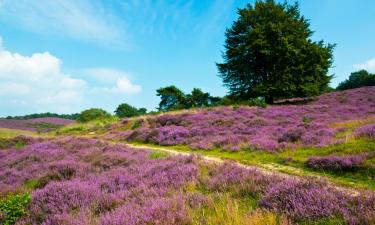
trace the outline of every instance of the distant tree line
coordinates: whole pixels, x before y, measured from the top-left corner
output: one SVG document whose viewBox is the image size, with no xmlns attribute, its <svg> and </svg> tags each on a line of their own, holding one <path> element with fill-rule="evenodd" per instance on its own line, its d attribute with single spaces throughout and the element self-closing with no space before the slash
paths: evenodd
<svg viewBox="0 0 375 225">
<path fill-rule="evenodd" d="M 75 120 L 79 117 L 80 114 L 79 113 L 69 114 L 59 114 L 47 112 L 48 113 L 38 113 L 26 115 L 20 116 L 7 116 L 6 119 L 17 119 L 22 120 L 38 118 L 52 117 L 59 118 Z"/>
<path fill-rule="evenodd" d="M 343 90 L 357 88 L 365 86 L 375 86 L 375 74 L 372 74 L 365 70 L 359 70 L 361 71 L 354 72 L 350 74 L 349 78 L 339 84 L 336 89 L 339 90 Z"/>
</svg>

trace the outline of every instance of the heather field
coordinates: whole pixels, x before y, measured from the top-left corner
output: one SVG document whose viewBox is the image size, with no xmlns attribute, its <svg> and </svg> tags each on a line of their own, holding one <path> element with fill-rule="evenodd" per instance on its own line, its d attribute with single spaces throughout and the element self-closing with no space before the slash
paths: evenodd
<svg viewBox="0 0 375 225">
<path fill-rule="evenodd" d="M 0 129 L 0 221 L 4 224 L 141 224 L 228 224 L 232 225 L 279 224 L 375 224 L 375 113 L 374 86 L 341 92 L 328 93 L 307 104 L 295 105 L 275 105 L 264 108 L 243 106 L 219 107 L 179 111 L 157 115 L 143 116 L 122 120 L 112 118 L 95 120 L 87 123 L 72 123 L 62 119 L 58 127 L 45 134 L 32 129 L 21 130 L 21 126 Z M 58 124 L 58 119 L 47 118 L 32 121 Z"/>
<path fill-rule="evenodd" d="M 10 224 L 14 215 L 19 217 L 16 224 L 137 224 L 298 224 L 374 224 L 375 194 L 371 192 L 360 191 L 353 193 L 345 189 L 340 189 L 313 179 L 308 180 L 278 175 L 240 167 L 230 163 L 218 165 L 208 163 L 202 159 L 192 156 L 172 156 L 145 149 L 133 149 L 122 144 L 110 144 L 89 138 L 63 137 L 46 140 L 23 137 L 24 147 L 16 147 L 10 143 L 5 150 L 0 151 L 0 194 L 3 198 L 0 203 L 2 213 L 0 218 L 4 224 Z M 16 205 L 16 210 L 8 214 L 9 210 L 4 205 L 12 206 Z"/>
<path fill-rule="evenodd" d="M 75 122 L 74 120 L 64 119 L 60 118 L 46 117 L 45 118 L 25 119 L 26 120 L 16 119 L 0 119 L 0 128 L 16 129 L 21 130 L 34 131 L 43 132 L 47 132 L 53 130 L 55 130 L 65 125 L 71 124 Z"/>
<path fill-rule="evenodd" d="M 90 134 L 113 141 L 123 141 L 144 146 L 162 146 L 166 149 L 207 155 L 224 159 L 231 159 L 246 164 L 254 165 L 275 171 L 304 176 L 322 176 L 338 184 L 375 190 L 375 139 L 375 87 L 365 87 L 344 91 L 334 92 L 325 94 L 306 104 L 282 105 L 269 106 L 265 108 L 241 106 L 219 107 L 179 111 L 153 116 L 147 116 L 131 119 L 126 119 L 117 123 L 63 128 L 61 133 L 70 134 Z M 319 161 L 316 166 L 312 164 Z M 321 162 L 328 164 L 323 166 Z"/>
<path fill-rule="evenodd" d="M 369 136 L 374 137 L 375 111 L 375 87 L 367 87 L 363 88 L 326 94 L 306 105 L 290 105 L 272 106 L 265 108 L 238 106 L 240 107 L 219 107 L 199 110 L 195 112 L 191 112 L 175 114 L 168 114 L 136 120 L 124 120 L 117 130 L 128 127 L 129 131 L 114 133 L 113 135 L 127 141 L 151 143 L 161 145 L 186 145 L 193 149 L 203 149 L 208 150 L 216 148 L 231 151 L 238 151 L 242 149 L 266 151 L 275 153 L 288 149 L 295 149 L 301 147 L 321 147 L 344 142 L 353 135 L 348 125 L 354 121 L 363 121 L 368 127 L 362 129 L 360 136 Z"/>
</svg>

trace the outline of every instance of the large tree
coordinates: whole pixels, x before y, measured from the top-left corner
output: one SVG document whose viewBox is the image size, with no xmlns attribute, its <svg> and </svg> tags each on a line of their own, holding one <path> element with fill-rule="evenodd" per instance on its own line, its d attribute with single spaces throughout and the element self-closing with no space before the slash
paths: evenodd
<svg viewBox="0 0 375 225">
<path fill-rule="evenodd" d="M 231 95 L 244 99 L 259 97 L 264 97 L 268 103 L 272 103 L 274 98 L 302 97 L 318 95 L 327 89 L 331 78 L 327 73 L 332 64 L 332 53 L 334 45 L 330 44 L 324 45 L 323 41 L 315 42 L 310 39 L 313 32 L 309 29 L 310 24 L 300 13 L 298 3 L 289 6 L 286 2 L 282 4 L 272 0 L 257 1 L 254 6 L 249 4 L 244 8 L 238 10 L 239 17 L 226 32 L 225 52 L 223 53 L 224 63 L 218 63 L 219 76 L 223 79 L 224 85 L 228 87 Z"/>
<path fill-rule="evenodd" d="M 157 94 L 161 99 L 158 110 L 162 111 L 168 111 L 173 110 L 186 108 L 186 97 L 184 93 L 174 85 L 173 85 L 157 89 Z"/>
</svg>

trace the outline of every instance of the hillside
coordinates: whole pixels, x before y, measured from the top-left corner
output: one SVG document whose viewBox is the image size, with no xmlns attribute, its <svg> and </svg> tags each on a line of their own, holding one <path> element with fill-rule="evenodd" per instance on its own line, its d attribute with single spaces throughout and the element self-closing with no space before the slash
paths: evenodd
<svg viewBox="0 0 375 225">
<path fill-rule="evenodd" d="M 304 105 L 269 106 L 265 108 L 239 106 L 198 109 L 173 112 L 155 116 L 144 116 L 118 121 L 112 119 L 65 125 L 45 135 L 27 131 L 35 137 L 22 136 L 0 139 L 0 221 L 6 224 L 49 224 L 127 224 L 131 225 L 146 224 L 182 224 L 187 225 L 210 224 L 250 225 L 263 224 L 281 225 L 298 224 L 375 224 L 375 98 L 375 86 L 346 91 L 330 93 L 320 96 L 317 100 Z M 32 121 L 37 123 L 46 121 Z"/>
<path fill-rule="evenodd" d="M 120 130 L 126 127 L 136 128 L 128 131 L 115 134 L 124 140 L 151 143 L 162 145 L 187 145 L 192 148 L 203 149 L 209 149 L 218 148 L 231 151 L 236 151 L 243 149 L 263 150 L 270 152 L 275 152 L 287 149 L 308 146 L 326 146 L 332 144 L 344 142 L 352 134 L 350 128 L 345 125 L 351 121 L 366 124 L 375 123 L 375 87 L 367 87 L 363 88 L 326 94 L 318 98 L 318 100 L 305 105 L 294 105 L 270 106 L 266 108 L 248 107 L 218 107 L 199 110 L 193 113 L 170 114 L 134 120 L 125 120 L 115 130 Z"/>
<path fill-rule="evenodd" d="M 305 105 L 292 105 L 270 106 L 263 108 L 241 106 L 237 107 L 219 107 L 169 113 L 157 116 L 151 116 L 125 120 L 99 132 L 99 136 L 110 140 L 123 141 L 150 146 L 156 145 L 179 151 L 192 152 L 228 159 L 233 159 L 242 163 L 254 165 L 273 170 L 300 175 L 324 176 L 337 183 L 347 185 L 375 189 L 375 182 L 374 178 L 375 170 L 374 161 L 375 142 L 373 141 L 375 134 L 375 87 L 365 87 L 363 88 L 325 94 L 321 96 L 316 100 Z M 321 157 L 333 165 L 334 169 L 317 168 L 307 163 L 315 157 Z M 336 160 L 346 161 L 352 169 L 348 169 L 339 162 L 333 161 L 337 156 L 342 157 Z M 361 166 L 351 165 L 352 159 L 358 156 L 361 160 Z"/>
</svg>

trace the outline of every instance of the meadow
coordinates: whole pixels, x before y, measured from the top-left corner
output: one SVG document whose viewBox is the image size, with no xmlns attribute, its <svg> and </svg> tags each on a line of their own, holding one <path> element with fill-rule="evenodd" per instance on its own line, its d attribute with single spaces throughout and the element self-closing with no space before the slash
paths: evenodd
<svg viewBox="0 0 375 225">
<path fill-rule="evenodd" d="M 0 152 L 0 195 L 5 198 L 1 204 L 11 206 L 11 199 L 19 198 L 24 201 L 18 203 L 27 210 L 17 222 L 17 224 L 170 224 L 265 224 L 291 224 L 295 223 L 308 224 L 337 224 L 341 223 L 354 224 L 371 224 L 373 220 L 375 193 L 362 191 L 354 194 L 344 189 L 340 189 L 317 180 L 308 180 L 263 173 L 254 169 L 245 169 L 230 163 L 219 165 L 211 164 L 193 156 L 171 156 L 156 153 L 146 149 L 142 150 L 130 148 L 122 144 L 112 144 L 88 138 L 61 137 L 50 140 L 25 139 L 25 147 L 16 149 L 12 146 Z M 5 216 L 5 224 L 12 222 Z"/>
<path fill-rule="evenodd" d="M 215 107 L 187 110 L 125 119 L 111 118 L 95 120 L 87 123 L 68 123 L 54 129 L 42 132 L 30 129 L 29 125 L 0 129 L 0 221 L 4 224 L 184 224 L 241 224 L 245 225 L 270 224 L 375 224 L 375 111 L 374 86 L 347 91 L 328 93 L 306 104 L 296 105 L 275 105 L 264 108 L 243 106 Z M 210 156 L 212 160 L 207 160 L 206 156 Z"/>
</svg>

